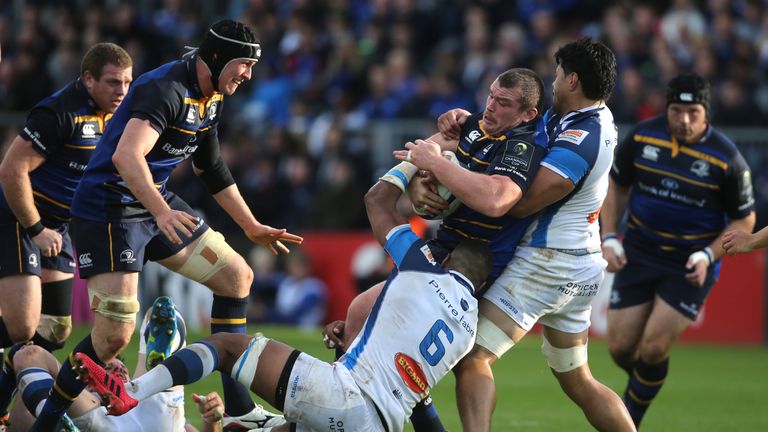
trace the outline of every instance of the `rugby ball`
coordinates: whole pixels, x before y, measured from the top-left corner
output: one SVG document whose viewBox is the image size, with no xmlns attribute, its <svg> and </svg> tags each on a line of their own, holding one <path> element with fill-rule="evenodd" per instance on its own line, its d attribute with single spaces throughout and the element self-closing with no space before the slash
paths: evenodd
<svg viewBox="0 0 768 432">
<path fill-rule="evenodd" d="M 439 183 L 437 184 L 437 194 L 449 203 L 448 207 L 440 213 L 434 216 L 430 215 L 429 213 L 425 212 L 413 205 L 412 204 L 414 212 L 421 217 L 428 220 L 433 220 L 444 219 L 453 213 L 461 204 L 461 203 L 446 187 Z M 447 159 L 460 167 L 463 167 L 456 156 L 454 152 L 448 151 L 444 151 L 443 154 Z"/>
</svg>

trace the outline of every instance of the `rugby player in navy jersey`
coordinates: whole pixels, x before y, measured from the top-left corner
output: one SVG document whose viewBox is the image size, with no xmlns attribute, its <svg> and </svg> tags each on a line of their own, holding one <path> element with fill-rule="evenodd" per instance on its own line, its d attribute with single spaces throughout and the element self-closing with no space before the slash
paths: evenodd
<svg viewBox="0 0 768 432">
<path fill-rule="evenodd" d="M 90 48 L 82 59 L 80 77 L 52 95 L 39 102 L 30 112 L 19 134 L 13 141 L 0 166 L 0 237 L 6 241 L 0 251 L 0 348 L 29 340 L 51 352 L 62 347 L 71 330 L 72 279 L 75 268 L 75 260 L 69 234 L 70 209 L 75 189 L 86 167 L 108 121 L 127 93 L 132 77 L 132 60 L 125 50 L 113 43 L 99 43 Z M 0 379 L 0 413 L 6 411 L 16 379 L 4 374 L 13 368 L 6 364 Z"/>
<path fill-rule="evenodd" d="M 282 242 L 301 243 L 301 237 L 259 223 L 244 201 L 220 153 L 217 129 L 225 96 L 234 94 L 240 84 L 251 78 L 251 70 L 260 57 L 261 49 L 252 30 L 237 21 L 221 20 L 206 32 L 200 47 L 180 60 L 168 63 L 137 78 L 106 130 L 78 186 L 72 205 L 74 242 L 77 246 L 80 276 L 88 279 L 88 287 L 95 318 L 93 331 L 75 347 L 74 352 L 82 352 L 99 361 L 108 362 L 128 344 L 135 325 L 135 313 L 140 309 L 137 299 L 138 277 L 145 261 L 151 260 L 209 287 L 214 294 L 211 316 L 211 332 L 245 332 L 247 299 L 253 275 L 245 260 L 226 243 L 222 235 L 209 228 L 179 197 L 166 189 L 168 178 L 176 166 L 191 156 L 194 170 L 220 206 L 233 218 L 251 241 L 269 248 L 273 253 L 289 251 Z M 227 427 L 250 428 L 282 423 L 283 419 L 261 411 L 251 400 L 248 390 L 227 377 L 223 377 Z M 53 390 L 34 427 L 47 431 L 84 387 L 71 370 L 71 363 L 68 359 L 62 366 Z M 150 358 L 158 358 L 148 346 Z"/>
<path fill-rule="evenodd" d="M 610 352 L 615 362 L 629 373 L 629 379 L 624 398 L 634 422 L 639 425 L 647 409 L 663 385 L 668 374 L 670 351 L 675 341 L 698 316 L 708 294 L 717 280 L 724 251 L 720 237 L 725 231 L 736 230 L 751 232 L 755 225 L 754 200 L 749 168 L 734 143 L 710 124 L 710 86 L 703 78 L 695 74 L 681 74 L 670 81 L 667 88 L 667 108 L 665 113 L 637 125 L 617 149 L 611 173 L 610 188 L 603 208 L 602 225 L 603 251 L 608 264 L 608 271 L 616 272 L 608 315 L 608 339 Z M 628 214 L 627 228 L 622 242 L 616 235 L 617 227 L 626 210 Z"/>
<path fill-rule="evenodd" d="M 530 218 L 515 218 L 506 214 L 527 190 L 547 149 L 547 141 L 539 115 L 544 109 L 544 86 L 537 74 L 529 69 L 515 68 L 500 74 L 491 84 L 485 110 L 469 116 L 460 132 L 448 138 L 438 133 L 426 140 L 407 144 L 409 151 L 398 151 L 395 155 L 404 161 L 381 178 L 404 190 L 408 190 L 413 202 L 427 213 L 436 213 L 446 205 L 430 190 L 435 186 L 427 180 L 415 175 L 418 168 L 406 159 L 411 158 L 413 163 L 426 163 L 421 168 L 430 170 L 438 180 L 450 188 L 461 188 L 464 194 L 461 206 L 442 221 L 435 239 L 428 241 L 438 260 L 445 256 L 463 239 L 474 238 L 487 242 L 493 251 L 494 263 L 488 282 L 492 282 L 503 270 L 513 255 L 518 242 L 530 222 Z M 357 335 L 383 285 L 379 284 L 358 296 L 350 306 L 345 321 L 329 323 L 324 333 L 326 345 L 345 349 L 349 341 Z M 433 406 L 429 405 L 423 412 L 421 406 L 414 411 L 412 422 L 417 431 L 443 431 Z M 457 166 L 441 156 L 442 149 L 454 151 L 462 167 Z"/>
<path fill-rule="evenodd" d="M 253 336 L 219 333 L 183 349 L 138 379 L 123 384 L 117 376 L 107 373 L 82 353 L 75 354 L 78 373 L 111 405 L 110 414 L 119 415 L 141 404 L 142 400 L 171 386 L 194 382 L 216 370 L 229 374 L 284 413 L 291 424 L 257 429 L 261 431 L 319 431 L 402 432 L 413 407 L 436 385 L 472 346 L 477 329 L 477 307 L 476 292 L 481 290 L 493 265 L 489 245 L 477 240 L 463 240 L 441 261 L 437 261 L 430 245 L 416 236 L 396 207 L 402 189 L 381 179 L 366 195 L 365 200 L 368 215 L 375 238 L 387 251 L 396 265 L 362 330 L 343 357 L 331 365 L 258 333 Z"/>
</svg>

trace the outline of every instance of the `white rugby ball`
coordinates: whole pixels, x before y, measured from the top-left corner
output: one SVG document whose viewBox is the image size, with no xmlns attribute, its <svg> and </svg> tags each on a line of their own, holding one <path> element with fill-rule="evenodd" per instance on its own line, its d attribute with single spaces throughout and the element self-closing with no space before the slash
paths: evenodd
<svg viewBox="0 0 768 432">
<path fill-rule="evenodd" d="M 444 219 L 454 212 L 461 204 L 461 203 L 446 187 L 439 183 L 437 184 L 437 194 L 449 203 L 448 207 L 437 215 L 433 216 L 426 212 L 418 208 L 414 204 L 413 208 L 414 212 L 421 217 L 428 220 L 433 220 Z M 463 168 L 463 167 L 456 156 L 454 152 L 448 151 L 444 151 L 443 156 L 458 166 Z"/>
</svg>

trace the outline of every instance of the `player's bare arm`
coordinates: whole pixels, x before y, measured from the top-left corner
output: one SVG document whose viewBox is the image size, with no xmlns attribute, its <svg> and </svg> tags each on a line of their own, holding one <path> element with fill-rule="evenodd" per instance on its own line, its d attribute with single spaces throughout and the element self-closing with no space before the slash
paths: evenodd
<svg viewBox="0 0 768 432">
<path fill-rule="evenodd" d="M 574 183 L 569 179 L 542 165 L 536 175 L 533 182 L 525 196 L 514 205 L 508 213 L 519 218 L 525 217 L 536 213 L 542 210 L 546 207 L 562 199 L 575 189 Z"/>
<path fill-rule="evenodd" d="M 46 256 L 57 256 L 62 246 L 62 236 L 54 230 L 44 227 L 40 230 L 41 225 L 34 227 L 41 222 L 41 217 L 35 206 L 31 182 L 29 174 L 45 162 L 45 158 L 32 148 L 31 142 L 17 136 L 12 143 L 5 157 L 0 165 L 0 182 L 6 198 L 11 209 L 21 225 L 25 228 L 33 228 L 29 235 L 33 241 L 40 249 L 42 254 Z"/>
<path fill-rule="evenodd" d="M 454 140 L 460 139 L 461 126 L 463 125 L 466 120 L 471 114 L 470 112 L 462 109 L 457 108 L 449 111 L 439 116 L 438 121 L 438 128 L 441 134 L 445 139 Z"/>
<path fill-rule="evenodd" d="M 754 234 L 749 231 L 733 230 L 728 230 L 723 234 L 721 243 L 724 250 L 727 255 L 734 255 L 738 253 L 748 253 L 759 248 L 764 248 L 768 246 L 768 227 L 765 227 Z"/>
<path fill-rule="evenodd" d="M 460 167 L 443 157 L 441 153 L 441 146 L 434 141 L 416 140 L 405 145 L 407 150 L 399 150 L 394 152 L 395 157 L 401 160 L 407 160 L 422 169 L 432 172 L 438 181 L 454 194 L 463 204 L 479 212 L 491 217 L 500 217 L 507 213 L 521 198 L 523 194 L 519 186 L 508 177 L 497 175 L 489 175 L 473 172 Z M 479 189 L 485 192 L 482 194 L 478 194 Z"/>
<path fill-rule="evenodd" d="M 253 242 L 268 248 L 276 255 L 279 251 L 285 253 L 289 253 L 288 249 L 282 242 L 301 244 L 303 238 L 297 235 L 290 233 L 285 229 L 279 229 L 259 223 L 248 207 L 241 195 L 237 186 L 233 184 L 213 195 L 218 204 L 224 209 L 243 230 L 247 237 Z"/>
<path fill-rule="evenodd" d="M 621 243 L 616 237 L 618 225 L 626 209 L 629 195 L 629 188 L 622 186 L 612 179 L 610 179 L 607 194 L 603 204 L 600 216 L 600 221 L 602 241 L 602 251 L 604 259 L 608 262 L 607 271 L 611 272 L 615 272 L 623 268 L 627 261 Z"/>
<path fill-rule="evenodd" d="M 402 192 L 398 187 L 385 181 L 380 180 L 365 194 L 365 203 L 368 216 L 373 233 L 377 241 L 383 246 L 387 241 L 386 237 L 392 228 L 407 223 L 407 219 L 396 210 L 396 203 Z"/>
<path fill-rule="evenodd" d="M 149 121 L 132 118 L 127 124 L 114 153 L 112 160 L 119 173 L 133 194 L 155 218 L 159 228 L 168 239 L 177 244 L 181 243 L 176 230 L 189 237 L 196 227 L 199 219 L 185 212 L 173 210 L 167 204 L 154 184 L 145 156 L 153 148 L 159 137 L 159 133 L 151 127 Z"/>
</svg>

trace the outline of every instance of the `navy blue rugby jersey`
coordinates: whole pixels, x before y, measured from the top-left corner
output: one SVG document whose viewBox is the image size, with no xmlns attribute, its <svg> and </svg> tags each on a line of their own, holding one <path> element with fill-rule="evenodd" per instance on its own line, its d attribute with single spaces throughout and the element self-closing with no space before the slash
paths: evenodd
<svg viewBox="0 0 768 432">
<path fill-rule="evenodd" d="M 490 175 L 500 175 L 510 177 L 525 193 L 532 182 L 541 160 L 546 153 L 548 144 L 543 122 L 541 118 L 521 125 L 504 133 L 500 136 L 491 136 L 482 129 L 482 112 L 471 115 L 463 125 L 456 155 L 462 166 L 472 171 Z M 456 211 L 443 220 L 437 231 L 437 239 L 450 247 L 454 246 L 464 238 L 471 238 L 489 242 L 494 258 L 494 265 L 490 278 L 496 278 L 503 270 L 512 257 L 519 241 L 530 223 L 533 217 L 518 219 L 508 215 L 496 218 L 486 216 L 462 204 Z"/>
<path fill-rule="evenodd" d="M 147 120 L 160 135 L 154 146 L 145 157 L 155 186 L 164 198 L 169 199 L 166 183 L 174 168 L 193 154 L 199 146 L 218 145 L 217 126 L 223 103 L 223 95 L 218 92 L 208 98 L 204 97 L 199 87 L 195 67 L 195 56 L 185 59 L 174 61 L 142 75 L 135 81 L 104 132 L 103 139 L 94 153 L 75 194 L 72 210 L 73 215 L 83 219 L 97 221 L 137 221 L 151 219 L 151 215 L 131 192 L 113 164 L 112 158 L 126 125 L 132 117 Z"/>
<path fill-rule="evenodd" d="M 28 115 L 19 135 L 32 143 L 32 148 L 47 159 L 40 166 L 30 173 L 31 182 L 35 204 L 44 224 L 49 227 L 57 227 L 71 219 L 70 208 L 76 188 L 104 130 L 105 124 L 110 118 L 111 114 L 101 111 L 89 94 L 81 81 L 77 79 L 60 90 L 36 104 Z M 9 215 L 11 211 L 4 194 L 0 193 L 0 207 Z"/>
<path fill-rule="evenodd" d="M 666 115 L 661 115 L 637 125 L 617 148 L 611 178 L 619 184 L 631 188 L 628 206 L 628 226 L 625 238 L 651 254 L 666 252 L 679 261 L 685 261 L 691 252 L 706 247 L 721 233 L 731 219 L 744 219 L 754 208 L 754 199 L 750 171 L 744 159 L 733 142 L 718 130 L 710 126 L 700 141 L 689 145 L 680 144 L 668 131 Z"/>
</svg>

